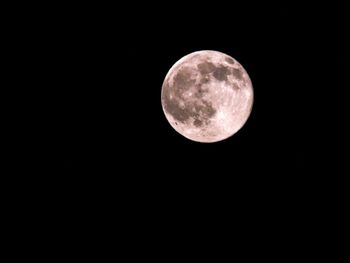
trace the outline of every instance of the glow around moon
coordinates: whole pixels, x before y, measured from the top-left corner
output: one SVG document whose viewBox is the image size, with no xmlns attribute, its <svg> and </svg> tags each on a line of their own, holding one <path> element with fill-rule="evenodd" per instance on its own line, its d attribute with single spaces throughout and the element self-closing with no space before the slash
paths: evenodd
<svg viewBox="0 0 350 263">
<path fill-rule="evenodd" d="M 192 53 L 185 56 L 175 63 L 166 76 L 163 84 L 161 97 L 163 110 L 167 119 L 172 127 L 179 133 L 188 139 L 199 142 L 216 142 L 226 139 L 234 134 L 243 127 L 251 112 L 253 101 L 253 89 L 251 81 L 246 71 L 238 61 L 222 52 L 205 50 Z"/>
</svg>

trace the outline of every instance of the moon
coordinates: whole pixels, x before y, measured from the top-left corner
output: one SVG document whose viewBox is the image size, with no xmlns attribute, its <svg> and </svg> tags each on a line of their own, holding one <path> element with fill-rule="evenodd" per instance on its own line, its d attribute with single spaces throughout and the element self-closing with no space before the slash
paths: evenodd
<svg viewBox="0 0 350 263">
<path fill-rule="evenodd" d="M 230 56 L 221 52 L 209 50 L 204 50 L 191 53 L 181 58 L 171 67 L 164 80 L 161 93 L 161 100 L 163 111 L 170 125 L 179 133 L 185 137 L 193 141 L 205 143 L 210 143 L 224 140 L 232 136 L 243 127 L 250 115 L 252 109 L 254 93 L 252 83 L 246 71 L 240 63 Z"/>
</svg>

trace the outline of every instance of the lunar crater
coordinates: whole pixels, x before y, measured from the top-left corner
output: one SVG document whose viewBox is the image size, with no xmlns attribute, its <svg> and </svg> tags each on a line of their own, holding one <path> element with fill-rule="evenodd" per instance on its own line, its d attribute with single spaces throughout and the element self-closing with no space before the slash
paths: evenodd
<svg viewBox="0 0 350 263">
<path fill-rule="evenodd" d="M 212 63 L 208 61 L 204 61 L 206 62 L 200 63 L 198 64 L 197 67 L 201 74 L 206 75 L 204 74 L 208 74 L 212 72 L 216 69 L 216 66 Z"/>
<path fill-rule="evenodd" d="M 209 83 L 210 81 L 210 76 L 207 74 L 203 75 L 201 75 L 200 83 L 203 84 Z"/>
<path fill-rule="evenodd" d="M 227 80 L 227 75 L 230 75 L 231 74 L 230 69 L 224 66 L 221 66 L 217 67 L 215 71 L 213 73 L 214 78 L 215 78 L 220 81 L 224 81 Z"/>
<path fill-rule="evenodd" d="M 239 80 L 242 80 L 243 74 L 242 70 L 241 69 L 233 68 L 232 69 L 232 73 L 235 78 Z"/>
<path fill-rule="evenodd" d="M 229 57 L 227 57 L 226 56 L 225 61 L 231 64 L 234 64 L 234 59 Z"/>
</svg>

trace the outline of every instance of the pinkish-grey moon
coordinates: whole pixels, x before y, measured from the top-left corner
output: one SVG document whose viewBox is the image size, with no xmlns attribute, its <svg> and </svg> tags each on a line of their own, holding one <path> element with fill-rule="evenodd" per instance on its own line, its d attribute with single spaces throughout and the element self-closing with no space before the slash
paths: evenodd
<svg viewBox="0 0 350 263">
<path fill-rule="evenodd" d="M 250 115 L 253 103 L 253 88 L 252 83 L 246 71 L 240 63 L 230 56 L 221 52 L 208 50 L 204 50 L 191 53 L 181 58 L 171 67 L 164 80 L 161 95 L 161 100 L 164 113 L 169 123 L 178 133 L 191 140 L 199 142 L 208 143 L 225 140 L 233 135 L 243 127 Z"/>
</svg>

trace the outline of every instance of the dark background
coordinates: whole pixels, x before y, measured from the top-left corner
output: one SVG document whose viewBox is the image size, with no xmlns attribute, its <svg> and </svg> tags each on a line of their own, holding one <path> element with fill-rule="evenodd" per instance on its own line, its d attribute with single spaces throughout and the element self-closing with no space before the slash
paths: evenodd
<svg viewBox="0 0 350 263">
<path fill-rule="evenodd" d="M 324 164 L 326 148 L 332 145 L 329 141 L 330 133 L 337 121 L 327 109 L 341 107 L 334 100 L 337 96 L 334 90 L 343 84 L 341 77 L 345 74 L 343 52 L 345 46 L 344 16 L 336 9 L 325 7 L 262 6 L 229 8 L 217 5 L 201 8 L 193 8 L 181 6 L 171 7 L 165 6 L 148 7 L 146 12 L 141 5 L 135 10 L 126 8 L 76 10 L 66 16 L 64 22 L 55 24 L 51 51 L 48 60 L 55 61 L 53 84 L 57 91 L 53 101 L 58 104 L 55 143 L 57 150 L 55 158 L 62 177 L 59 181 L 69 193 L 93 199 L 114 200 L 119 196 L 126 206 L 160 209 L 175 205 L 191 210 L 195 207 L 240 206 L 247 208 L 254 207 L 260 211 L 282 211 L 284 207 L 302 207 L 306 210 L 310 209 L 308 201 L 316 206 L 315 199 L 326 198 L 323 186 L 330 182 L 329 175 L 317 172 Z M 168 71 L 177 60 L 189 53 L 203 49 L 217 50 L 228 54 L 236 59 L 244 66 L 251 78 L 254 88 L 255 99 L 251 115 L 244 127 L 235 135 L 227 140 L 211 144 L 201 144 L 185 139 L 169 125 L 163 113 L 160 98 L 162 83 Z"/>
<path fill-rule="evenodd" d="M 304 14 L 287 7 L 266 8 L 261 10 L 249 9 L 233 12 L 215 6 L 211 13 L 220 15 L 205 14 L 209 10 L 188 10 L 177 15 L 159 13 L 154 17 L 133 16 L 122 18 L 103 13 L 75 16 L 66 24 L 55 44 L 59 52 L 58 60 L 60 95 L 63 103 L 59 113 L 64 134 L 64 144 L 66 151 L 62 151 L 63 164 L 67 172 L 78 169 L 89 170 L 89 166 L 114 173 L 120 173 L 127 163 L 132 174 L 139 166 L 144 167 L 143 173 L 152 173 L 156 178 L 183 177 L 195 182 L 200 178 L 217 181 L 218 177 L 232 185 L 234 180 L 243 180 L 248 174 L 258 181 L 267 179 L 274 174 L 279 174 L 276 179 L 291 172 L 301 174 L 307 161 L 307 142 L 312 94 L 317 87 L 319 63 L 324 58 L 318 58 L 318 52 L 311 35 L 315 33 Z M 255 98 L 252 114 L 243 129 L 230 139 L 213 144 L 204 144 L 188 141 L 170 127 L 162 111 L 160 100 L 161 85 L 167 72 L 178 59 L 189 53 L 204 49 L 219 50 L 235 58 L 245 67 L 251 78 L 254 86 Z"/>
<path fill-rule="evenodd" d="M 335 233 L 344 233 L 339 223 L 346 218 L 343 202 L 347 199 L 347 170 L 341 170 L 334 160 L 347 160 L 348 145 L 341 135 L 347 135 L 347 69 L 348 33 L 347 8 L 319 3 L 311 8 L 286 4 L 270 5 L 253 3 L 244 7 L 231 0 L 230 5 L 217 2 L 191 6 L 179 3 L 132 3 L 128 6 L 95 4 L 43 6 L 30 3 L 16 7 L 15 14 L 21 7 L 25 15 L 7 20 L 7 25 L 18 22 L 18 28 L 12 31 L 14 44 L 13 63 L 22 69 L 13 79 L 13 91 L 27 103 L 19 112 L 22 119 L 13 119 L 21 125 L 14 135 L 21 145 L 12 149 L 28 159 L 28 167 L 16 158 L 14 168 L 23 168 L 27 171 L 11 177 L 16 183 L 5 201 L 11 208 L 17 231 L 27 233 L 28 244 L 33 244 L 32 237 L 39 237 L 52 248 L 51 238 L 59 242 L 58 250 L 65 246 L 79 253 L 78 245 L 101 243 L 104 249 L 131 251 L 128 256 L 163 251 L 169 255 L 178 255 L 179 251 L 194 250 L 194 246 L 217 244 L 225 252 L 241 246 L 248 255 L 281 252 L 295 256 L 295 251 L 311 251 L 310 244 L 335 242 L 341 238 L 326 238 Z M 161 107 L 161 87 L 167 72 L 177 60 L 191 52 L 205 49 L 221 51 L 237 59 L 248 72 L 254 87 L 254 104 L 250 118 L 239 132 L 227 140 L 210 144 L 202 144 L 185 139 L 168 124 Z M 169 239 L 179 243 L 172 253 Z M 260 252 L 251 249 L 251 242 L 262 248 Z M 284 240 L 290 240 L 291 246 L 285 245 Z M 37 170 L 28 169 L 34 164 Z"/>
</svg>

